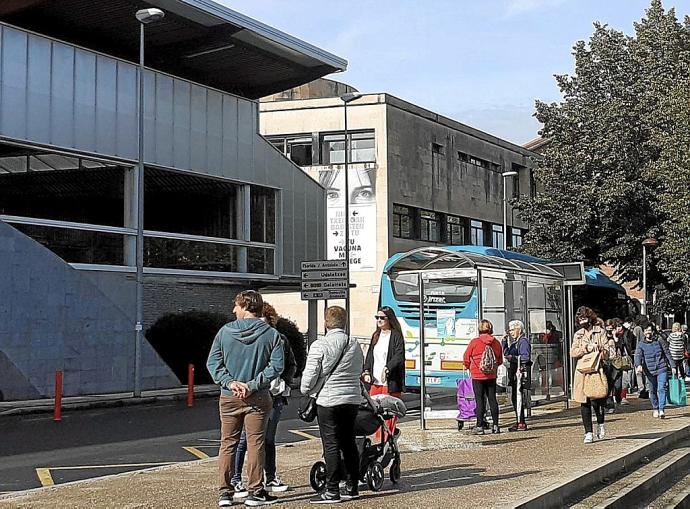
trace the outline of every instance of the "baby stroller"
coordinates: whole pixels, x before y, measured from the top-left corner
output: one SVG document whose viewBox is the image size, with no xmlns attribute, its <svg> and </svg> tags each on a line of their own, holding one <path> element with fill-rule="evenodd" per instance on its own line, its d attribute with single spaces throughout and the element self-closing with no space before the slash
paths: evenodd
<svg viewBox="0 0 690 509">
<path fill-rule="evenodd" d="M 392 433 L 385 421 L 394 417 L 403 417 L 407 414 L 405 405 L 400 399 L 387 395 L 379 395 L 372 397 L 364 390 L 364 401 L 360 406 L 355 423 L 355 430 L 360 461 L 359 476 L 358 481 L 365 482 L 371 491 L 378 491 L 382 488 L 385 476 L 384 469 L 390 465 L 389 474 L 390 479 L 395 485 L 401 478 L 400 454 L 397 441 L 400 434 L 398 428 Z M 325 490 L 327 477 L 325 461 L 320 460 L 313 465 L 310 472 L 310 486 L 318 492 Z M 374 444 L 368 436 L 376 432 L 380 427 L 382 436 L 380 442 Z"/>
</svg>

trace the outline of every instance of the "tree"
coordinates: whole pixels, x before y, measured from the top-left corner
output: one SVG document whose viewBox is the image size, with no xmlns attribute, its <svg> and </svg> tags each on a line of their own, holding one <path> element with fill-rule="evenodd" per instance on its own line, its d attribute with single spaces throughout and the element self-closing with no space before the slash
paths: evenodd
<svg viewBox="0 0 690 509">
<path fill-rule="evenodd" d="M 653 0 L 643 19 L 635 25 L 635 34 L 631 37 L 599 23 L 594 23 L 594 31 L 588 42 L 578 41 L 574 47 L 575 73 L 555 77 L 564 99 L 557 103 L 536 102 L 536 117 L 544 126 L 540 134 L 551 141 L 534 169 L 539 191 L 536 197 L 514 203 L 520 215 L 530 225 L 523 249 L 528 253 L 560 261 L 582 260 L 591 265 L 611 264 L 622 281 L 639 281 L 641 277 L 642 239 L 653 236 L 659 239 L 661 245 L 654 253 L 648 276 L 651 285 L 662 284 L 668 297 L 661 300 L 667 311 L 678 311 L 690 305 L 690 297 L 687 285 L 690 280 L 690 227 L 688 223 L 690 172 L 688 137 L 690 133 L 690 20 L 679 23 L 673 9 L 665 11 L 660 0 Z"/>
</svg>

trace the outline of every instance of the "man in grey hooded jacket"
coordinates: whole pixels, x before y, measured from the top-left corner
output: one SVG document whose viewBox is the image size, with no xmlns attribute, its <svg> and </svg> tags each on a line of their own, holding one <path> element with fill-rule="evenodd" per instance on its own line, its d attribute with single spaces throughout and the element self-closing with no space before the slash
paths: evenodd
<svg viewBox="0 0 690 509">
<path fill-rule="evenodd" d="M 273 503 L 277 500 L 266 492 L 263 486 L 264 458 L 264 433 L 267 419 L 272 407 L 272 400 L 269 391 L 270 382 L 280 376 L 284 367 L 284 352 L 279 333 L 260 319 L 263 307 L 263 301 L 259 292 L 248 290 L 242 292 L 235 297 L 233 312 L 237 319 L 221 328 L 214 340 L 208 357 L 207 368 L 213 379 L 222 388 L 220 397 L 221 443 L 219 451 L 219 507 L 231 506 L 234 490 L 231 482 L 234 472 L 235 456 L 243 425 L 247 436 L 247 461 L 249 497 L 245 501 L 246 506 L 259 506 Z"/>
</svg>

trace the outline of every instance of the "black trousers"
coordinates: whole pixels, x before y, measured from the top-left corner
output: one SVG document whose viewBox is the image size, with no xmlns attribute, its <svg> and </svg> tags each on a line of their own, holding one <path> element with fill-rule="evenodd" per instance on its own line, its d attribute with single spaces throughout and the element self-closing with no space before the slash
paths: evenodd
<svg viewBox="0 0 690 509">
<path fill-rule="evenodd" d="M 354 427 L 358 409 L 358 405 L 345 404 L 332 407 L 317 406 L 318 423 L 323 446 L 324 459 L 326 464 L 327 478 L 326 489 L 330 492 L 339 493 L 339 483 L 341 479 L 341 470 L 340 465 L 342 452 L 343 461 L 347 478 L 357 483 L 359 479 L 359 455 L 356 443 Z"/>
<path fill-rule="evenodd" d="M 606 398 L 602 399 L 592 400 L 588 398 L 587 403 L 581 403 L 581 415 L 584 428 L 586 433 L 592 433 L 593 429 L 592 424 L 592 407 L 594 407 L 595 415 L 596 413 L 597 424 L 604 424 L 605 414 L 605 408 Z"/>
<path fill-rule="evenodd" d="M 485 399 L 488 400 L 489 407 L 494 425 L 498 426 L 499 410 L 496 395 L 496 379 L 484 380 L 477 380 L 473 379 L 472 381 L 476 404 L 477 427 L 483 427 L 483 422 L 486 409 L 485 408 Z"/>
</svg>

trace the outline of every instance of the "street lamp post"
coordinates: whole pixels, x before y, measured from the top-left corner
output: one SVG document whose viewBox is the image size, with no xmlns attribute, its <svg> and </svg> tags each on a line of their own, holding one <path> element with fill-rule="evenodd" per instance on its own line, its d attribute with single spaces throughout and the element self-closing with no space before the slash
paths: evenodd
<svg viewBox="0 0 690 509">
<path fill-rule="evenodd" d="M 349 186 L 349 171 L 350 145 L 348 133 L 348 122 L 347 107 L 349 103 L 362 96 L 362 94 L 354 92 L 349 92 L 339 97 L 344 102 L 344 149 L 345 153 L 344 162 L 344 186 L 345 190 L 344 219 L 344 233 L 346 266 L 346 279 L 347 283 L 346 298 L 347 332 L 350 333 L 350 317 L 351 313 L 350 308 L 350 239 L 349 216 L 349 203 L 350 199 Z"/>
<path fill-rule="evenodd" d="M 642 266 L 643 275 L 642 273 L 643 285 L 642 314 L 646 316 L 647 314 L 647 248 L 652 249 L 658 245 L 658 240 L 654 238 L 647 238 L 642 242 L 643 254 L 643 268 Z"/>
<path fill-rule="evenodd" d="M 166 15 L 162 10 L 155 8 L 137 10 L 135 16 L 140 24 L 140 33 L 138 81 L 139 100 L 138 105 L 138 162 L 136 184 L 136 213 L 137 217 L 136 258 L 136 312 L 135 335 L 134 397 L 141 397 L 141 363 L 143 340 L 143 288 L 144 215 L 144 96 L 145 34 L 145 26 L 160 20 Z"/>
<path fill-rule="evenodd" d="M 508 206 L 506 194 L 506 178 L 513 177 L 518 175 L 518 171 L 508 171 L 501 174 L 502 178 L 503 204 L 503 250 L 507 250 L 507 235 L 508 237 L 507 224 Z"/>
</svg>

